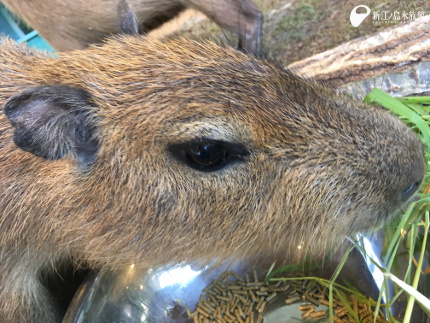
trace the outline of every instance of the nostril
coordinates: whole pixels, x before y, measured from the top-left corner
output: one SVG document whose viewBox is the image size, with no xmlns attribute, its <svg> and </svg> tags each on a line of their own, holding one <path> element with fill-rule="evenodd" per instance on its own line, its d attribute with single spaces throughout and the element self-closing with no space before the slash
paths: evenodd
<svg viewBox="0 0 430 323">
<path fill-rule="evenodd" d="M 421 184 L 421 181 L 417 181 L 411 185 L 403 191 L 401 197 L 403 201 L 406 201 L 414 195 L 419 188 Z"/>
</svg>

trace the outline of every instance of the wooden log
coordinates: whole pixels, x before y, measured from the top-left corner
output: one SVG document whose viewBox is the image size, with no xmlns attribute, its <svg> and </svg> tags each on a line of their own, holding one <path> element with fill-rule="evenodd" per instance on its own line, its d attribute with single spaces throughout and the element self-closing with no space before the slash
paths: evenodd
<svg viewBox="0 0 430 323">
<path fill-rule="evenodd" d="M 288 68 L 299 74 L 325 81 L 331 85 L 337 87 L 361 80 L 373 78 L 390 73 L 401 73 L 412 69 L 422 62 L 430 61 L 430 14 L 419 18 L 407 24 L 400 24 L 375 34 L 353 40 L 332 49 L 297 62 L 290 64 Z"/>
</svg>

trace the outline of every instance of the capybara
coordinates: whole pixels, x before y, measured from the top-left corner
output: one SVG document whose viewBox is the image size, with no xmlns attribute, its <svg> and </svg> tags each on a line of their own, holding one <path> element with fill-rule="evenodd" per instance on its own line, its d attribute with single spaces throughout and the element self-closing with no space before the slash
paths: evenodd
<svg viewBox="0 0 430 323">
<path fill-rule="evenodd" d="M 9 9 L 20 16 L 30 25 L 58 51 L 64 51 L 84 48 L 93 43 L 100 43 L 105 37 L 118 32 L 118 26 L 121 22 L 118 12 L 118 7 L 121 0 L 1 0 Z M 158 27 L 165 22 L 175 17 L 185 8 L 193 8 L 201 11 L 224 28 L 239 35 L 239 47 L 252 54 L 258 54 L 260 46 L 263 16 L 251 0 L 127 0 L 129 5 L 136 16 L 140 33 L 145 33 Z"/>
<path fill-rule="evenodd" d="M 301 260 L 305 251 L 316 257 L 356 232 L 371 229 L 396 214 L 412 197 L 421 183 L 425 169 L 422 146 L 416 135 L 396 117 L 384 109 L 363 104 L 314 81 L 301 78 L 272 63 L 214 43 L 177 39 L 164 42 L 123 34 L 110 39 L 103 45 L 60 54 L 58 58 L 35 52 L 6 40 L 0 46 L 0 177 L 0 322 L 58 322 L 62 316 L 58 297 L 51 293 L 51 286 L 63 283 L 63 271 L 82 268 L 115 270 L 134 264 L 140 268 L 189 262 L 207 264 L 212 262 L 225 263 L 244 257 L 275 256 L 280 259 Z"/>
</svg>

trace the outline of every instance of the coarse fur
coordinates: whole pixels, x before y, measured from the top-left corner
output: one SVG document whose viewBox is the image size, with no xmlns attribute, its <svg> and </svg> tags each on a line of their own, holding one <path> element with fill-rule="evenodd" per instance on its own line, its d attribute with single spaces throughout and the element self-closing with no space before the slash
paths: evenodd
<svg viewBox="0 0 430 323">
<path fill-rule="evenodd" d="M 2 2 L 12 11 L 19 15 L 58 51 L 67 51 L 77 49 L 82 49 L 93 43 L 101 43 L 104 38 L 117 33 L 122 20 L 117 12 L 122 0 L 4 0 Z M 147 33 L 173 18 L 186 8 L 193 8 L 202 12 L 225 29 L 237 34 L 239 38 L 239 47 L 253 54 L 258 54 L 261 40 L 263 16 L 251 0 L 126 0 L 137 17 L 138 28 L 140 33 Z"/>
<path fill-rule="evenodd" d="M 121 36 L 86 50 L 62 53 L 57 59 L 5 40 L 0 47 L 0 104 L 5 107 L 0 117 L 0 322 L 59 322 L 62 314 L 49 292 L 46 280 L 65 266 L 118 270 L 133 263 L 142 268 L 186 261 L 207 264 L 215 259 L 223 263 L 243 257 L 273 256 L 294 261 L 302 258 L 304 249 L 317 257 L 355 232 L 373 228 L 397 212 L 410 198 L 408 188 L 421 182 L 424 172 L 423 150 L 415 134 L 397 118 L 385 110 L 360 103 L 316 82 L 300 78 L 276 65 L 212 43 L 199 43 L 182 39 L 163 42 L 131 36 Z M 184 142 L 209 139 L 246 150 L 241 157 L 214 171 L 193 168 L 177 155 Z"/>
</svg>

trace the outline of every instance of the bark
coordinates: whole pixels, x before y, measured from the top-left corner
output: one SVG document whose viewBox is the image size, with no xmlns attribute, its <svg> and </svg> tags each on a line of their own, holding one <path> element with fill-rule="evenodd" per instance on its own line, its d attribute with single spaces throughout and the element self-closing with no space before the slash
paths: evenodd
<svg viewBox="0 0 430 323">
<path fill-rule="evenodd" d="M 430 62 L 430 15 L 426 15 L 407 24 L 398 25 L 375 34 L 353 40 L 330 50 L 291 64 L 287 67 L 299 74 L 325 81 L 335 87 L 351 89 L 351 84 L 359 81 L 366 83 L 359 88 L 372 88 L 372 86 L 383 86 L 389 91 L 396 91 L 402 87 L 417 86 L 420 93 L 430 89 L 430 78 L 429 65 L 422 62 Z"/>
</svg>

